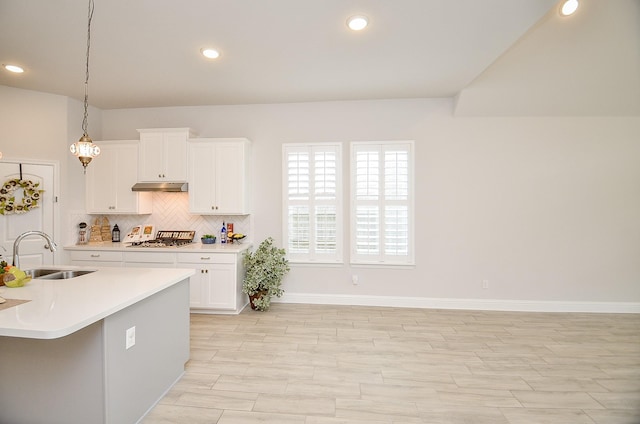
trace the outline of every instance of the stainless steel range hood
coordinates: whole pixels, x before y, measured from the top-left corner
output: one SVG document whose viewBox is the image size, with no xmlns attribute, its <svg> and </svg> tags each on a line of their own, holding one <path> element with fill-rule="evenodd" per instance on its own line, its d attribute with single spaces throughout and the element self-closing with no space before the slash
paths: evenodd
<svg viewBox="0 0 640 424">
<path fill-rule="evenodd" d="M 188 192 L 188 182 L 142 182 L 133 184 L 132 191 L 137 192 Z"/>
</svg>

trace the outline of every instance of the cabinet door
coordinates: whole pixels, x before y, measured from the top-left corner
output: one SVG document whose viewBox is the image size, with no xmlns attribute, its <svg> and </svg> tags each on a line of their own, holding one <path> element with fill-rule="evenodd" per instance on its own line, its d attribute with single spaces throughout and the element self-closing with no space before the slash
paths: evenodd
<svg viewBox="0 0 640 424">
<path fill-rule="evenodd" d="M 206 267 L 208 278 L 208 294 L 206 304 L 207 307 L 224 310 L 235 310 L 236 277 L 234 265 L 229 264 L 217 264 Z"/>
<path fill-rule="evenodd" d="M 208 275 L 206 274 L 204 269 L 196 269 L 196 273 L 190 277 L 190 307 L 195 308 L 202 308 L 206 307 L 205 300 L 205 292 L 208 286 Z"/>
<path fill-rule="evenodd" d="M 140 130 L 140 155 L 138 176 L 138 180 L 142 182 L 187 181 L 187 142 L 190 132 L 188 128 L 179 128 L 177 129 L 167 129 L 155 131 L 144 130 Z"/>
<path fill-rule="evenodd" d="M 216 145 L 215 154 L 215 162 L 216 166 L 215 179 L 215 188 L 217 212 L 226 214 L 235 213 L 244 213 L 244 203 L 243 205 L 245 183 L 244 148 L 242 143 L 221 143 Z"/>
<path fill-rule="evenodd" d="M 167 181 L 187 181 L 187 132 L 170 132 L 165 134 L 164 135 L 164 179 Z"/>
<path fill-rule="evenodd" d="M 114 176 L 116 191 L 116 212 L 121 213 L 151 213 L 150 201 L 151 193 L 140 193 L 134 192 L 130 189 L 137 181 L 138 149 L 138 144 L 119 145 L 117 156 L 117 164 L 114 170 Z M 142 205 L 142 209 L 138 208 Z"/>
<path fill-rule="evenodd" d="M 146 214 L 152 212 L 152 194 L 131 192 L 131 188 L 137 181 L 138 149 L 138 141 L 119 141 L 108 144 L 108 142 L 99 142 L 101 147 L 101 153 L 90 165 L 87 170 L 86 191 L 86 204 L 87 214 Z"/>
<path fill-rule="evenodd" d="M 117 146 L 113 145 L 101 145 L 101 154 L 94 160 L 93 160 L 87 170 L 86 185 L 86 205 L 87 213 L 110 213 L 115 211 L 117 202 L 117 184 L 113 184 L 116 176 L 115 170 L 117 167 L 118 159 Z"/>
<path fill-rule="evenodd" d="M 248 139 L 194 139 L 188 145 L 188 163 L 189 201 L 191 213 L 214 215 L 219 214 L 248 214 L 247 193 L 247 159 Z"/>
<path fill-rule="evenodd" d="M 162 176 L 164 172 L 163 166 L 164 154 L 164 140 L 163 133 L 159 132 L 146 132 L 140 134 L 140 150 L 138 176 L 138 180 L 142 182 L 164 181 Z"/>
<path fill-rule="evenodd" d="M 216 180 L 214 175 L 215 147 L 209 143 L 189 143 L 189 204 L 190 212 L 202 214 L 216 214 L 215 195 L 215 188 Z"/>
</svg>

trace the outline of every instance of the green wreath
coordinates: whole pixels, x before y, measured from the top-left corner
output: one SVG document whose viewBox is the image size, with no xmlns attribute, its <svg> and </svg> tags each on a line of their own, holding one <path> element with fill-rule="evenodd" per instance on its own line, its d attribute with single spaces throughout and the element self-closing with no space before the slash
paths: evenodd
<svg viewBox="0 0 640 424">
<path fill-rule="evenodd" d="M 5 182 L 0 189 L 0 214 L 4 215 L 25 213 L 34 208 L 39 207 L 38 203 L 44 190 L 38 188 L 41 183 L 34 183 L 33 181 L 16 178 Z M 18 188 L 23 190 L 23 196 L 21 202 L 16 202 L 15 196 L 15 192 Z"/>
</svg>

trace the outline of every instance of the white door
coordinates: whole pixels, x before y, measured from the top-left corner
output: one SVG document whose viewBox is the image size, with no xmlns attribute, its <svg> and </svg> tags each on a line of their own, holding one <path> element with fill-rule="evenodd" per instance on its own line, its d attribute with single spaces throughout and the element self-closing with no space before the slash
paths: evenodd
<svg viewBox="0 0 640 424">
<path fill-rule="evenodd" d="M 26 231 L 35 230 L 42 231 L 49 235 L 56 241 L 56 234 L 54 234 L 54 203 L 55 199 L 54 176 L 54 164 L 36 164 L 22 162 L 22 180 L 32 181 L 34 183 L 39 183 L 38 189 L 44 190 L 36 208 L 31 208 L 28 212 L 20 213 L 0 214 L 0 252 L 6 259 L 7 263 L 12 264 L 13 243 L 18 236 Z M 20 261 L 20 268 L 28 269 L 44 265 L 54 265 L 54 254 L 48 250 L 46 240 L 39 236 L 31 236 L 24 239 L 19 245 Z M 20 163 L 3 160 L 0 164 L 0 185 L 12 179 L 20 178 Z M 19 188 L 14 190 L 11 197 L 15 196 L 14 204 L 21 204 L 24 199 L 24 190 Z"/>
</svg>

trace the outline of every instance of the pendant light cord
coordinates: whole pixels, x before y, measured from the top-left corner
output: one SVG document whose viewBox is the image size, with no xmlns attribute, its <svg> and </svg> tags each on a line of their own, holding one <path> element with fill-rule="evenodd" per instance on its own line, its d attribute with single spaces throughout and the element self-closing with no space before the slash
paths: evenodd
<svg viewBox="0 0 640 424">
<path fill-rule="evenodd" d="M 89 0 L 88 16 L 87 35 L 86 63 L 85 85 L 84 102 L 84 114 L 82 124 L 83 135 L 88 136 L 87 132 L 88 120 L 88 91 L 89 69 L 90 46 L 91 30 L 91 23 L 93 15 L 94 7 L 94 0 Z"/>
</svg>

